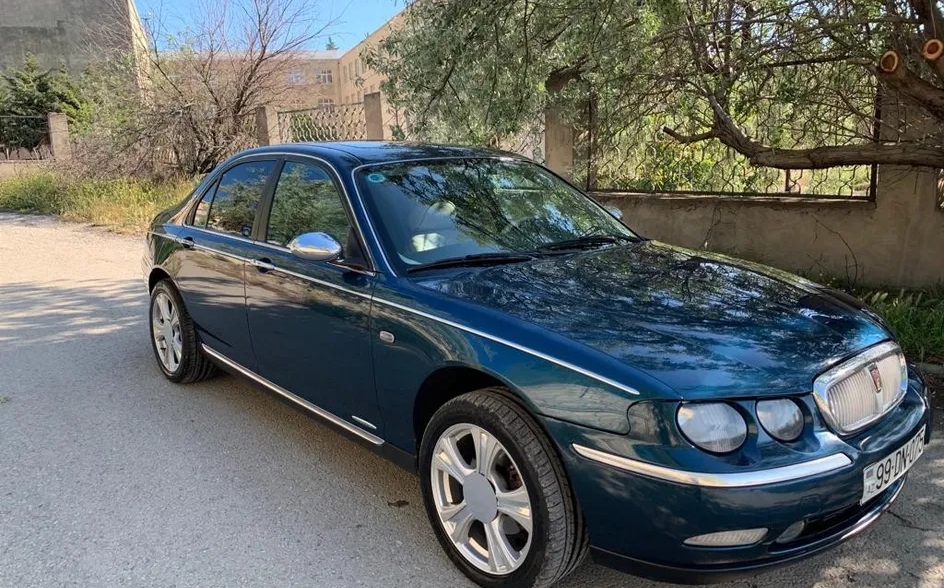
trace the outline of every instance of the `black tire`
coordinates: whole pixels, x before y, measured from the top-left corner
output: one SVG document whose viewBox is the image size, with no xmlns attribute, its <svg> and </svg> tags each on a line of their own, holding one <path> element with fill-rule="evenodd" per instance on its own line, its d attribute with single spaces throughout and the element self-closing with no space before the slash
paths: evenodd
<svg viewBox="0 0 944 588">
<path fill-rule="evenodd" d="M 419 472 L 425 508 L 438 540 L 454 564 L 473 581 L 486 588 L 544 588 L 557 582 L 578 567 L 586 556 L 588 541 L 581 514 L 564 469 L 553 445 L 535 421 L 512 393 L 504 388 L 488 388 L 459 396 L 444 404 L 434 415 L 427 426 L 420 444 Z M 435 447 L 441 435 L 449 428 L 460 423 L 466 423 L 482 428 L 497 439 L 518 466 L 520 477 L 532 499 L 533 531 L 530 548 L 520 567 L 505 575 L 487 574 L 474 566 L 456 549 L 440 521 L 432 493 L 431 468 Z"/>
<path fill-rule="evenodd" d="M 218 371 L 216 367 L 200 350 L 198 337 L 191 318 L 175 286 L 168 280 L 162 280 L 156 284 L 151 293 L 148 319 L 151 344 L 157 363 L 163 374 L 171 381 L 177 383 L 191 383 L 201 381 L 216 375 Z M 169 297 L 177 309 L 179 319 L 181 339 L 181 354 L 179 364 L 176 369 L 172 371 L 165 367 L 161 359 L 154 333 L 154 321 L 150 319 L 153 315 L 155 302 L 160 294 L 164 294 Z"/>
</svg>

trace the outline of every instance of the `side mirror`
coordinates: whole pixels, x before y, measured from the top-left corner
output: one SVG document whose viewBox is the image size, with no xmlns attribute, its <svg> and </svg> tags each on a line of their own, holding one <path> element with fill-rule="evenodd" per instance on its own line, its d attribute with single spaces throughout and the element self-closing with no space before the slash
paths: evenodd
<svg viewBox="0 0 944 588">
<path fill-rule="evenodd" d="M 288 247 L 292 254 L 302 259 L 313 261 L 331 261 L 336 259 L 341 255 L 342 249 L 341 245 L 331 236 L 325 233 L 319 232 L 302 234 L 292 240 L 288 245 Z"/>
<path fill-rule="evenodd" d="M 623 217 L 623 213 L 622 210 L 614 205 L 608 204 L 610 205 L 604 205 L 604 209 L 612 216 L 618 220 L 622 221 Z"/>
</svg>

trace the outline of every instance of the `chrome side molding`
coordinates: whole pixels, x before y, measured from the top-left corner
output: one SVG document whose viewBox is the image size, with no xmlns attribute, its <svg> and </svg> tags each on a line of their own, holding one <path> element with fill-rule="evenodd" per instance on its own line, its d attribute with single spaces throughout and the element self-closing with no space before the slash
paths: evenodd
<svg viewBox="0 0 944 588">
<path fill-rule="evenodd" d="M 336 426 L 376 446 L 384 445 L 384 440 L 379 437 L 352 424 L 271 382 L 228 358 L 204 344 L 201 344 L 201 349 L 206 355 L 277 394 L 289 400 L 310 412 Z"/>
<path fill-rule="evenodd" d="M 781 467 L 755 471 L 720 474 L 704 472 L 693 472 L 669 468 L 608 453 L 573 443 L 572 447 L 576 453 L 588 459 L 627 471 L 648 477 L 687 485 L 717 488 L 745 488 L 798 480 L 842 469 L 852 464 L 852 460 L 845 454 L 838 453 L 806 462 Z"/>
</svg>

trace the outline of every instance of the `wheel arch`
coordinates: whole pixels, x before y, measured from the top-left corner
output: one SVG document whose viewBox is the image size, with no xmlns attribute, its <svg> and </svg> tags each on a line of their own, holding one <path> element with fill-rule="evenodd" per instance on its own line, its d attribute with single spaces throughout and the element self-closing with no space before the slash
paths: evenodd
<svg viewBox="0 0 944 588">
<path fill-rule="evenodd" d="M 536 408 L 517 387 L 499 375 L 481 367 L 462 364 L 452 364 L 438 367 L 426 377 L 420 386 L 414 399 L 412 418 L 415 447 L 415 455 L 419 455 L 419 446 L 426 428 L 432 417 L 438 409 L 450 400 L 467 393 L 488 388 L 500 388 L 507 392 L 505 395 L 519 404 L 532 418 L 545 435 L 548 435 L 539 421 Z"/>
<path fill-rule="evenodd" d="M 166 279 L 170 281 L 176 286 L 173 279 L 168 272 L 159 266 L 156 266 L 150 270 L 148 281 L 148 292 L 151 293 L 158 282 Z"/>
</svg>

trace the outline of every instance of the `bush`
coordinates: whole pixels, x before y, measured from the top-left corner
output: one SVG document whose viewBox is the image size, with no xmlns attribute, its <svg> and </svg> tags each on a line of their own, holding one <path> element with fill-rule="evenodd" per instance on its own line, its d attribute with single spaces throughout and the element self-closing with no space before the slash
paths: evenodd
<svg viewBox="0 0 944 588">
<path fill-rule="evenodd" d="M 860 291 L 856 293 L 890 324 L 895 331 L 902 347 L 910 360 L 920 362 L 944 362 L 944 289 L 926 291 L 908 291 L 902 290 L 895 292 L 881 290 L 871 291 Z"/>
<path fill-rule="evenodd" d="M 182 200 L 192 189 L 195 183 L 191 180 L 173 180 L 165 182 L 155 182 L 128 178 L 112 179 L 74 179 L 55 172 L 46 171 L 0 181 L 0 210 L 58 215 L 66 220 L 90 223 L 107 227 L 120 232 L 143 232 L 152 218 L 160 211 Z"/>
</svg>

